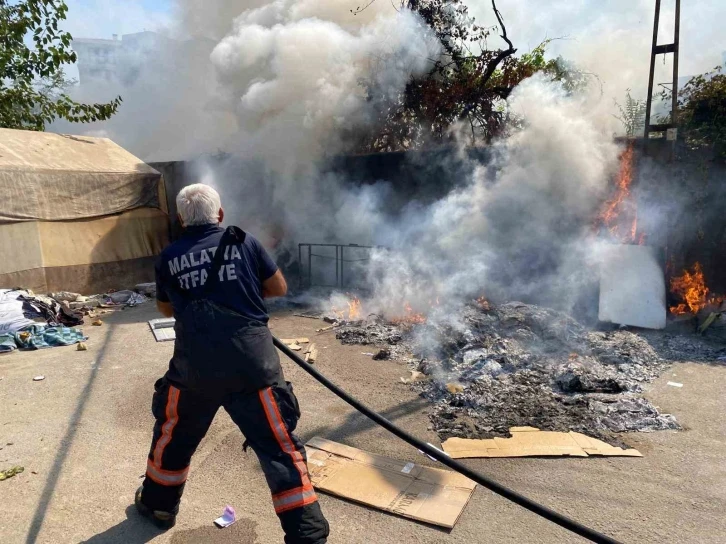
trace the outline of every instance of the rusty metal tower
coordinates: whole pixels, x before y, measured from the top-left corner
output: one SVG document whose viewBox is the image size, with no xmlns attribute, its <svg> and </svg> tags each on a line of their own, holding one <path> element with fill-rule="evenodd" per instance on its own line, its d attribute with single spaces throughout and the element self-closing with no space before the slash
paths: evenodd
<svg viewBox="0 0 726 544">
<path fill-rule="evenodd" d="M 679 42 L 680 18 L 680 0 L 675 0 L 675 22 L 674 39 L 672 43 L 657 45 L 658 40 L 661 0 L 656 0 L 654 22 L 647 100 L 645 118 L 645 138 L 648 139 L 651 133 L 666 133 L 667 139 L 675 141 L 677 137 L 677 117 Z M 651 113 L 654 79 L 654 75 L 656 56 L 660 54 L 673 54 L 672 102 L 670 123 L 662 124 L 651 124 Z"/>
</svg>

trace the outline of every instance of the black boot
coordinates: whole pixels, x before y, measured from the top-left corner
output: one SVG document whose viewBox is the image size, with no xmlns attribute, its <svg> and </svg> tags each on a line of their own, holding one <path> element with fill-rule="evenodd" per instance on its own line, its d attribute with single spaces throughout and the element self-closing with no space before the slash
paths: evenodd
<svg viewBox="0 0 726 544">
<path fill-rule="evenodd" d="M 135 505 L 139 513 L 143 516 L 148 518 L 159 528 L 163 530 L 171 529 L 176 524 L 176 514 L 157 510 L 152 510 L 142 502 L 143 486 L 140 486 L 136 492 L 135 497 Z"/>
</svg>

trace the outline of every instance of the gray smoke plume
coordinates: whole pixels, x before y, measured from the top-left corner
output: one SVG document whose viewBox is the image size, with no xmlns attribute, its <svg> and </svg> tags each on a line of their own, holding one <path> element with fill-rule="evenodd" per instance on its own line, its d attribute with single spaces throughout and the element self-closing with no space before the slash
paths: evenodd
<svg viewBox="0 0 726 544">
<path fill-rule="evenodd" d="M 285 238 L 276 255 L 281 259 L 301 241 L 383 244 L 391 250 L 375 252 L 366 273 L 372 295 L 364 310 L 399 316 L 407 303 L 415 311 L 446 317 L 450 306 L 483 295 L 502 299 L 515 297 L 572 310 L 592 280 L 600 249 L 590 228 L 618 166 L 619 147 L 612 137 L 620 129 L 613 113 L 612 93 L 571 96 L 541 76 L 525 81 L 513 94 L 507 106 L 523 125 L 493 147 L 493 161 L 473 166 L 474 174 L 446 197 L 430 205 L 411 204 L 392 216 L 384 211 L 392 190 L 386 182 L 354 188 L 339 175 L 318 169 L 328 158 L 349 151 L 341 134 L 371 129 L 371 114 L 360 82 L 369 82 L 393 96 L 402 90 L 410 76 L 425 73 L 440 53 L 439 45 L 419 18 L 410 12 L 394 10 L 386 1 L 375 2 L 356 16 L 349 11 L 357 4 L 339 0 L 215 0 L 204 4 L 190 0 L 178 0 L 179 27 L 171 29 L 126 88 L 81 85 L 78 90 L 81 100 L 106 100 L 121 92 L 125 101 L 118 115 L 109 122 L 92 126 L 89 133 L 109 136 L 147 161 L 198 159 L 196 179 L 219 188 L 229 219 L 265 239 Z M 650 33 L 628 33 L 635 23 L 631 16 L 619 27 L 617 17 L 598 18 L 596 28 L 613 30 L 607 38 L 618 37 L 610 47 L 591 46 L 580 38 L 579 58 L 599 61 L 607 89 L 638 76 L 646 79 L 647 58 L 627 56 L 633 39 L 647 44 Z M 219 160 L 220 151 L 232 157 Z M 628 76 L 620 83 L 617 74 Z"/>
<path fill-rule="evenodd" d="M 556 84 L 538 76 L 523 82 L 511 97 L 510 108 L 523 122 L 523 127 L 495 145 L 495 159 L 488 165 L 478 167 L 468 185 L 436 203 L 423 213 L 417 209 L 394 228 L 384 229 L 380 243 L 400 249 L 393 256 L 384 251 L 376 253 L 371 271 L 375 299 L 384 308 L 376 308 L 384 313 L 397 315 L 407 301 L 417 311 L 426 311 L 432 300 L 459 302 L 481 296 L 517 297 L 572 309 L 596 257 L 591 226 L 611 179 L 617 170 L 619 150 L 612 137 L 609 119 L 590 96 L 569 96 Z"/>
</svg>

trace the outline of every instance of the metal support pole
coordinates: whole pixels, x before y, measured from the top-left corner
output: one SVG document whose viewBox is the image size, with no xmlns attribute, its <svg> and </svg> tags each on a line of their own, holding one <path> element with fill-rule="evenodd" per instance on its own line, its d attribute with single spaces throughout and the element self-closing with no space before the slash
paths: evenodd
<svg viewBox="0 0 726 544">
<path fill-rule="evenodd" d="M 342 290 L 344 287 L 344 246 L 341 245 L 340 248 L 341 257 L 340 272 L 340 286 Z"/>
<path fill-rule="evenodd" d="M 679 44 L 680 22 L 680 0 L 675 0 L 675 21 L 674 36 L 673 67 L 672 100 L 672 104 L 671 123 L 674 127 L 674 131 L 678 131 L 677 130 L 678 100 L 678 87 L 679 65 Z M 675 158 L 675 153 L 677 138 L 677 132 L 676 133 L 672 143 L 672 148 L 673 158 Z"/>
<path fill-rule="evenodd" d="M 661 0 L 656 0 L 655 9 L 653 33 L 651 53 L 649 79 L 647 95 L 645 118 L 644 136 L 647 144 L 650 131 L 650 126 L 652 99 L 654 79 L 654 75 L 656 56 L 656 51 L 658 36 L 660 10 Z"/>
<path fill-rule="evenodd" d="M 309 289 L 312 285 L 312 245 L 308 245 L 308 287 Z"/>
<path fill-rule="evenodd" d="M 300 242 L 298 245 L 298 288 L 301 289 L 303 288 L 302 261 L 302 245 Z"/>
<path fill-rule="evenodd" d="M 339 250 L 337 244 L 335 247 L 335 261 L 336 281 L 336 288 L 339 284 Z"/>
<path fill-rule="evenodd" d="M 675 11 L 675 19 L 674 42 L 675 46 L 674 50 L 673 69 L 673 84 L 672 107 L 672 117 L 671 121 L 674 125 L 677 121 L 678 93 L 679 43 L 680 23 L 680 0 L 675 0 L 676 4 Z"/>
</svg>

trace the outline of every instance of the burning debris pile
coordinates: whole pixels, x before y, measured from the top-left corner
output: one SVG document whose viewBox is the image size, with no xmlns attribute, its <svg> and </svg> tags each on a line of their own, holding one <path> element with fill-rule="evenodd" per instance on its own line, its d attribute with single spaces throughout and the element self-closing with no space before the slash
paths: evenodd
<svg viewBox="0 0 726 544">
<path fill-rule="evenodd" d="M 345 343 L 386 345 L 399 360 L 406 351 L 416 357 L 410 360 L 428 379 L 415 383 L 422 395 L 436 404 L 430 418 L 441 439 L 453 436 L 479 438 L 508 435 L 508 428 L 515 426 L 533 426 L 544 430 L 580 432 L 613 443 L 618 443 L 614 432 L 679 429 L 672 415 L 662 414 L 647 400 L 639 396 L 643 384 L 653 379 L 663 370 L 665 363 L 644 338 L 627 331 L 589 331 L 566 314 L 538 306 L 512 302 L 499 306 L 477 303 L 463 307 L 460 321 L 456 326 L 433 323 L 400 325 L 379 318 L 343 323 L 336 337 Z"/>
</svg>

